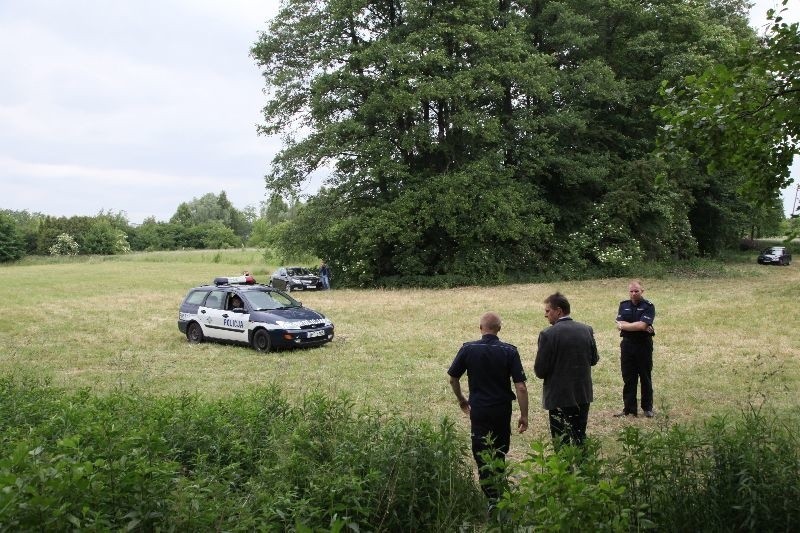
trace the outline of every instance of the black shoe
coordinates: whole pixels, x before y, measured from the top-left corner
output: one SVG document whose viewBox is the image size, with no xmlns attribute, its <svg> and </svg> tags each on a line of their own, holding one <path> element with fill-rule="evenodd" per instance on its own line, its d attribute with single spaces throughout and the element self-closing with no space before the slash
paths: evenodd
<svg viewBox="0 0 800 533">
<path fill-rule="evenodd" d="M 645 410 L 644 412 L 644 416 L 648 418 L 653 418 L 655 415 L 653 410 Z"/>
<path fill-rule="evenodd" d="M 628 416 L 637 417 L 637 414 L 635 413 L 631 413 L 623 411 L 622 412 L 614 414 L 613 417 L 626 417 Z"/>
</svg>

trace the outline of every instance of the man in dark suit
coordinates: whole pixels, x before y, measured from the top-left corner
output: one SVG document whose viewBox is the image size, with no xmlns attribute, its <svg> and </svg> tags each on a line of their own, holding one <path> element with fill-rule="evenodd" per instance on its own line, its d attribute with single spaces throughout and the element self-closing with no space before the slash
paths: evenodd
<svg viewBox="0 0 800 533">
<path fill-rule="evenodd" d="M 557 292 L 544 300 L 545 308 L 545 316 L 551 326 L 540 333 L 538 340 L 538 348 L 534 366 L 535 375 L 543 380 L 543 407 L 549 411 L 549 419 L 552 438 L 558 443 L 582 446 L 585 440 L 589 406 L 593 399 L 591 367 L 597 364 L 599 357 L 592 328 L 584 324 L 574 321 L 570 316 L 570 305 L 566 297 Z"/>
</svg>

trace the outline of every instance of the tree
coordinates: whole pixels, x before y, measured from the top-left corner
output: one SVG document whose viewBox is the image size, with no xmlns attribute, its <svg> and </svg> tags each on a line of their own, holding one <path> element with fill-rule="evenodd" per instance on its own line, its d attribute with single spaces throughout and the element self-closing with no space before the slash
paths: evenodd
<svg viewBox="0 0 800 533">
<path fill-rule="evenodd" d="M 15 261 L 21 258 L 25 255 L 25 242 L 24 237 L 19 230 L 16 221 L 11 215 L 0 212 L 0 262 L 6 262 Z"/>
<path fill-rule="evenodd" d="M 114 228 L 108 220 L 104 218 L 100 218 L 91 226 L 83 237 L 83 244 L 82 251 L 86 254 L 111 255 L 129 253 L 131 249 L 125 232 Z"/>
<path fill-rule="evenodd" d="M 789 171 L 794 155 L 798 153 L 800 137 L 800 34 L 797 23 L 787 24 L 780 15 L 771 9 L 767 15 L 772 24 L 761 44 L 741 48 L 734 63 L 711 66 L 698 75 L 687 76 L 680 84 L 662 83 L 662 92 L 668 103 L 657 112 L 668 122 L 664 128 L 662 143 L 665 151 L 683 150 L 707 163 L 708 173 L 731 172 L 740 177 L 736 190 L 748 204 L 751 212 L 757 213 L 761 207 L 773 205 L 780 190 L 790 183 Z M 784 11 L 789 0 L 783 0 Z"/>
<path fill-rule="evenodd" d="M 37 250 L 37 237 L 41 223 L 45 216 L 40 213 L 29 213 L 28 211 L 0 210 L 0 212 L 9 216 L 15 221 L 17 229 L 22 236 L 24 241 L 25 249 L 25 254 L 34 254 Z"/>
<path fill-rule="evenodd" d="M 284 194 L 296 193 L 308 176 L 325 165 L 333 169 L 324 189 L 310 199 L 281 232 L 285 247 L 301 247 L 331 261 L 343 281 L 368 285 L 389 277 L 441 275 L 495 281 L 512 272 L 541 272 L 555 267 L 564 256 L 575 257 L 569 236 L 580 232 L 592 240 L 576 259 L 600 267 L 619 268 L 624 257 L 670 255 L 693 247 L 693 236 L 687 232 L 692 196 L 676 187 L 674 180 L 657 180 L 670 169 L 652 157 L 659 120 L 650 112 L 662 79 L 675 80 L 731 55 L 740 41 L 752 38 L 740 0 L 689 3 L 679 0 L 643 4 L 634 0 L 499 1 L 493 0 L 364 2 L 289 0 L 251 51 L 268 81 L 263 134 L 286 134 L 287 140 L 267 177 L 267 188 Z M 591 221 L 604 221 L 613 232 L 590 229 Z"/>
<path fill-rule="evenodd" d="M 242 238 L 246 238 L 252 228 L 245 214 L 236 209 L 227 198 L 224 190 L 218 195 L 208 193 L 199 198 L 195 198 L 190 202 L 181 203 L 178 207 L 170 222 L 176 224 L 180 224 L 188 227 L 217 221 L 231 229 Z"/>
</svg>

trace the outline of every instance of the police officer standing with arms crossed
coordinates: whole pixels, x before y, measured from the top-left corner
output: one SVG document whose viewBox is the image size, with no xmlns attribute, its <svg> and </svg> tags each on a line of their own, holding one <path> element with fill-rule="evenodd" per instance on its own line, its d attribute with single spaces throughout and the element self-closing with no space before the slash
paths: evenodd
<svg viewBox="0 0 800 533">
<path fill-rule="evenodd" d="M 652 338 L 655 334 L 653 324 L 655 317 L 655 306 L 649 301 L 643 298 L 644 289 L 640 281 L 634 279 L 628 286 L 630 299 L 620 302 L 616 322 L 621 338 L 621 371 L 623 379 L 623 393 L 624 409 L 614 417 L 637 416 L 637 390 L 639 382 L 641 383 L 641 406 L 645 416 L 649 418 L 654 417 L 653 404 L 653 390 L 651 376 L 653 361 L 653 342 Z"/>
</svg>

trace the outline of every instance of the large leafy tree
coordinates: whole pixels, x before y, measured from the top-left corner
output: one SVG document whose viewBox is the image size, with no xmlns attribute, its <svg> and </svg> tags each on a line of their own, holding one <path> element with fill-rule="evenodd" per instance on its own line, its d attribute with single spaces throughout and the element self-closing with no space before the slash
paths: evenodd
<svg viewBox="0 0 800 533">
<path fill-rule="evenodd" d="M 705 174 L 710 180 L 715 176 L 729 176 L 740 199 L 746 203 L 751 214 L 749 222 L 756 224 L 764 209 L 776 209 L 779 191 L 790 182 L 789 171 L 792 160 L 800 148 L 800 34 L 797 23 L 786 23 L 780 14 L 789 3 L 784 0 L 780 11 L 770 10 L 767 15 L 772 25 L 758 45 L 742 47 L 737 54 L 737 60 L 727 64 L 717 64 L 672 84 L 664 81 L 661 92 L 667 97 L 667 105 L 657 111 L 667 121 L 663 136 L 663 148 L 668 152 L 682 151 L 696 162 L 705 165 Z"/>
<path fill-rule="evenodd" d="M 208 193 L 198 198 L 194 198 L 189 202 L 184 202 L 179 205 L 175 214 L 170 218 L 170 223 L 182 225 L 188 227 L 203 225 L 207 227 L 209 223 L 218 222 L 231 229 L 237 235 L 244 239 L 249 233 L 252 225 L 245 213 L 236 209 L 229 200 L 225 191 L 221 191 L 219 195 Z"/>
<path fill-rule="evenodd" d="M 24 237 L 19 230 L 16 220 L 10 215 L 0 211 L 0 262 L 8 262 L 17 260 L 25 255 L 25 242 Z"/>
<path fill-rule="evenodd" d="M 744 3 L 738 0 L 690 3 L 674 0 L 643 4 L 634 0 L 533 0 L 426 0 L 288 0 L 251 52 L 263 70 L 269 93 L 262 133 L 285 135 L 285 147 L 274 161 L 266 183 L 274 191 L 296 191 L 312 173 L 327 165 L 333 169 L 323 191 L 311 198 L 283 234 L 286 247 L 299 247 L 330 259 L 344 281 L 369 284 L 386 277 L 443 274 L 472 279 L 495 279 L 512 271 L 540 271 L 565 262 L 623 265 L 645 254 L 662 255 L 693 248 L 688 207 L 693 199 L 672 181 L 655 179 L 669 169 L 651 155 L 659 122 L 650 111 L 662 79 L 675 80 L 733 54 L 739 42 L 753 35 L 744 22 Z"/>
</svg>

